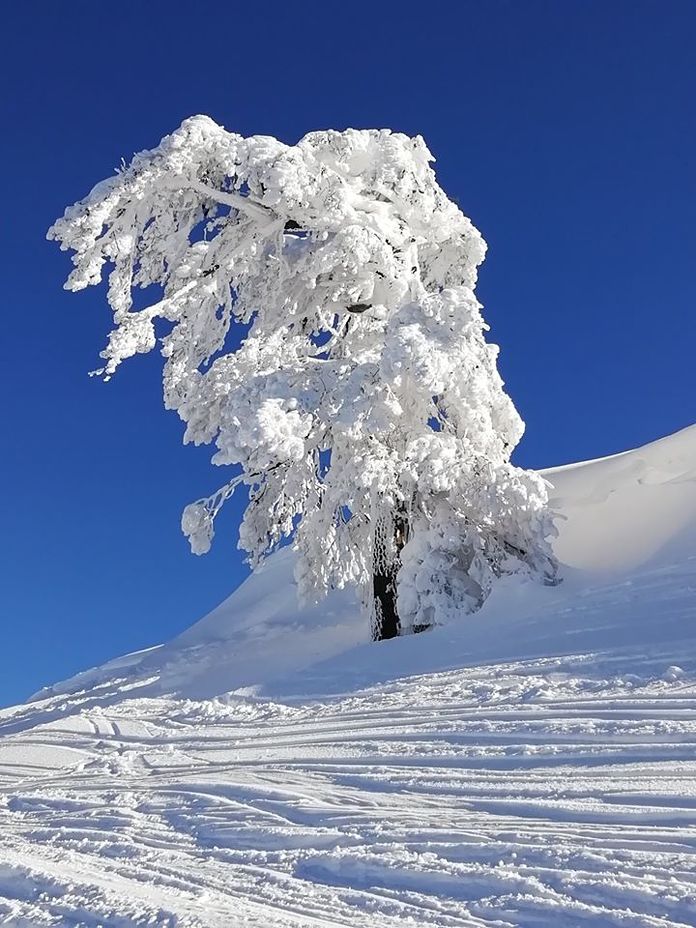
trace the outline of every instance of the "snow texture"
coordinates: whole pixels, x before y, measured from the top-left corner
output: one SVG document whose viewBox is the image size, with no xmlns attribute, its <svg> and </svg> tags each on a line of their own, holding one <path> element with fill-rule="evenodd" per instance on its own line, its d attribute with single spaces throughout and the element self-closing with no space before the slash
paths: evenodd
<svg viewBox="0 0 696 928">
<path fill-rule="evenodd" d="M 217 512 L 240 484 L 250 491 L 238 541 L 255 568 L 288 537 L 293 539 L 298 592 L 305 601 L 318 601 L 331 590 L 354 586 L 378 629 L 384 617 L 374 599 L 373 575 L 388 576 L 392 600 L 395 575 L 401 631 L 441 623 L 480 607 L 498 576 L 522 570 L 550 581 L 556 573 L 548 540 L 554 531 L 544 482 L 537 474 L 513 466 L 509 459 L 524 429 L 497 370 L 497 346 L 489 344 L 474 287 L 486 245 L 477 229 L 437 184 L 424 140 L 385 130 L 313 131 L 291 147 L 269 137 L 242 138 L 200 115 L 192 118 L 64 213 L 48 234 L 74 253 L 67 289 L 78 290 L 101 281 L 103 269 L 110 266 L 108 298 L 116 323 L 103 356 L 107 380 L 124 359 L 156 348 L 155 322 L 163 326 L 164 402 L 186 423 L 185 442 L 215 444 L 214 464 L 233 466 L 235 475 L 210 498 L 198 500 L 185 508 L 181 524 L 196 554 L 210 549 Z M 142 310 L 132 306 L 137 289 L 155 287 L 160 298 Z"/>
<path fill-rule="evenodd" d="M 321 607 L 297 608 L 292 589 L 292 553 L 278 553 L 221 606 L 172 642 L 107 664 L 42 692 L 29 704 L 0 711 L 0 925 L 21 928 L 48 926 L 194 928 L 415 928 L 577 928 L 683 928 L 696 925 L 696 426 L 649 446 L 615 457 L 546 471 L 553 501 L 565 516 L 557 543 L 565 578 L 557 587 L 543 587 L 515 575 L 500 582 L 479 613 L 422 634 L 371 645 L 368 626 L 355 621 L 356 602 L 347 590 L 330 594 Z"/>
</svg>

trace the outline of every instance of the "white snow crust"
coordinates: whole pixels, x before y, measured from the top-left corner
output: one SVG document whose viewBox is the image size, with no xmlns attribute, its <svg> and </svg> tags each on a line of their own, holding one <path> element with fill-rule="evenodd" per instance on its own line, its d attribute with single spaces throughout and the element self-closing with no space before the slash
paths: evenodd
<svg viewBox="0 0 696 928">
<path fill-rule="evenodd" d="M 563 583 L 548 588 L 514 576 L 499 583 L 480 612 L 423 634 L 372 645 L 367 624 L 348 591 L 331 594 L 318 608 L 296 606 L 291 551 L 279 552 L 212 613 L 165 645 L 116 660 L 44 690 L 26 705 L 0 710 L 0 926 L 165 926 L 169 928 L 466 926 L 682 928 L 696 923 L 696 425 L 632 452 L 545 471 L 560 518 L 556 552 L 563 565 Z"/>
</svg>

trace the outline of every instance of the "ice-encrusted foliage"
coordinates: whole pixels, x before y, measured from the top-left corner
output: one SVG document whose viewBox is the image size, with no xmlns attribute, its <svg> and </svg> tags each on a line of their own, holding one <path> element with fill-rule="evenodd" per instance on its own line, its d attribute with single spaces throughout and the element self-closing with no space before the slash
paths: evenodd
<svg viewBox="0 0 696 928">
<path fill-rule="evenodd" d="M 108 379 L 125 358 L 152 350 L 158 341 L 153 324 L 158 317 L 171 325 L 162 340 L 165 406 L 176 410 L 186 425 L 185 442 L 216 443 L 215 464 L 235 466 L 236 474 L 215 496 L 187 506 L 181 523 L 197 554 L 209 550 L 217 510 L 241 482 L 250 488 L 250 500 L 240 531 L 240 543 L 254 565 L 290 535 L 298 552 L 298 584 L 304 596 L 318 597 L 330 589 L 356 583 L 369 601 L 377 528 L 397 509 L 408 528 L 398 575 L 398 602 L 402 628 L 441 621 L 480 606 L 497 574 L 523 569 L 551 578 L 554 568 L 547 539 L 553 532 L 543 478 L 509 464 L 524 425 L 504 390 L 473 287 L 486 247 L 480 234 L 437 184 L 424 141 L 385 130 L 314 131 L 292 146 L 268 137 L 243 138 L 198 115 L 68 209 L 48 234 L 75 253 L 67 288 L 76 291 L 101 280 L 104 267 L 110 267 L 108 297 L 115 320 L 100 372 Z M 133 289 L 154 284 L 161 286 L 161 298 L 144 310 L 133 309 Z"/>
</svg>

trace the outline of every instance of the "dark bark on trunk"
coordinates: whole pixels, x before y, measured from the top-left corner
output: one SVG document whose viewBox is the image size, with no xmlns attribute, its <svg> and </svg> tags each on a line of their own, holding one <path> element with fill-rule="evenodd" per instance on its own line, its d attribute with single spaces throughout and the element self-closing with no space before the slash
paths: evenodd
<svg viewBox="0 0 696 928">
<path fill-rule="evenodd" d="M 396 575 L 395 571 L 379 573 L 375 571 L 373 579 L 373 589 L 375 601 L 375 627 L 373 631 L 373 639 L 377 641 L 390 639 L 399 636 L 400 623 L 396 606 L 396 587 L 395 583 Z"/>
<path fill-rule="evenodd" d="M 373 577 L 374 613 L 373 640 L 377 641 L 390 639 L 398 636 L 401 628 L 397 607 L 397 577 L 400 566 L 400 552 L 406 543 L 408 534 L 408 524 L 405 511 L 401 509 L 383 518 L 376 529 Z M 380 546 L 386 552 L 390 552 L 390 557 L 380 556 L 379 551 Z"/>
</svg>

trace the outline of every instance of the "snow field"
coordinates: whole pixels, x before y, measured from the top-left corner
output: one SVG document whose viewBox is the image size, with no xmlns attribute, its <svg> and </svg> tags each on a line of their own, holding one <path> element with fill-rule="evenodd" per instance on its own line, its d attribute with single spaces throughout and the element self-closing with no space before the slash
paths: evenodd
<svg viewBox="0 0 696 928">
<path fill-rule="evenodd" d="M 559 538 L 567 565 L 564 583 L 552 589 L 506 579 L 479 614 L 437 630 L 377 645 L 368 644 L 348 598 L 331 598 L 319 611 L 296 609 L 291 598 L 291 556 L 282 554 L 209 616 L 174 642 L 112 662 L 44 692 L 29 704 L 0 711 L 0 926 L 48 926 L 194 928 L 491 927 L 500 928 L 693 928 L 696 924 L 696 549 L 693 543 L 696 428 L 629 454 L 547 473 L 566 519 Z M 614 561 L 620 517 L 626 526 L 621 565 Z M 288 647 L 300 633 L 308 647 Z M 603 565 L 582 563 L 589 553 Z"/>
</svg>

